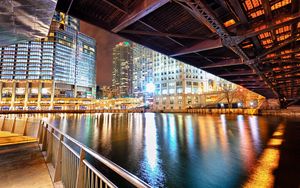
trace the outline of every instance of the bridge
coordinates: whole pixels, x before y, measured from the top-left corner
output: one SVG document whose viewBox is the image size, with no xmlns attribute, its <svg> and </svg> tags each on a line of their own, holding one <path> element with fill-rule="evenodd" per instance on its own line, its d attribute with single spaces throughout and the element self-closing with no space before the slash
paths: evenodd
<svg viewBox="0 0 300 188">
<path fill-rule="evenodd" d="M 299 0 L 138 0 L 63 0 L 53 1 L 47 0 L 42 4 L 36 3 L 36 7 L 46 13 L 53 11 L 53 4 L 57 3 L 56 10 L 63 12 L 126 38 L 206 71 L 247 88 L 268 98 L 279 98 L 283 106 L 299 101 L 300 97 L 300 43 L 300 21 Z M 28 36 L 39 37 L 37 30 L 45 27 L 37 28 Z M 45 14 L 44 20 L 48 20 L 50 14 Z M 52 6 L 46 7 L 47 1 Z M 26 11 L 29 15 L 34 11 Z"/>
</svg>

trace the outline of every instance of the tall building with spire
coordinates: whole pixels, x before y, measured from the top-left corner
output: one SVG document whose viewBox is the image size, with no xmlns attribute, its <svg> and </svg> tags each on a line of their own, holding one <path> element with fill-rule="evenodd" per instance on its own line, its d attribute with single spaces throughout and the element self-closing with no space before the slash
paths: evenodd
<svg viewBox="0 0 300 188">
<path fill-rule="evenodd" d="M 131 43 L 124 41 L 126 42 L 121 42 L 116 45 L 113 49 L 113 62 L 112 83 L 112 89 L 116 91 L 116 95 L 119 97 L 128 97 L 133 96 L 133 48 Z"/>
<path fill-rule="evenodd" d="M 37 107 L 44 109 L 52 108 L 55 106 L 54 101 L 55 98 L 94 98 L 96 90 L 96 74 L 95 70 L 96 52 L 96 40 L 79 32 L 80 25 L 80 21 L 64 14 L 55 12 L 53 18 L 48 37 L 39 41 L 28 41 L 0 48 L 0 101 L 2 107 L 7 106 L 14 109 L 33 108 Z"/>
</svg>

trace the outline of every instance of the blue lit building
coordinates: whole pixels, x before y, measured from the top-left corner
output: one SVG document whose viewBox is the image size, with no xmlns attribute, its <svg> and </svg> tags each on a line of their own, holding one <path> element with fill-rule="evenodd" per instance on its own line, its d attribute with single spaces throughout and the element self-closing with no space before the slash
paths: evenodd
<svg viewBox="0 0 300 188">
<path fill-rule="evenodd" d="M 0 105 L 10 104 L 11 108 L 18 107 L 27 107 L 31 105 L 35 105 L 42 108 L 49 108 L 49 99 L 51 108 L 55 98 L 95 98 L 96 88 L 96 69 L 95 65 L 96 57 L 96 43 L 94 39 L 79 32 L 80 25 L 80 21 L 71 17 L 65 15 L 61 13 L 54 14 L 48 37 L 39 41 L 29 41 L 0 48 Z"/>
</svg>

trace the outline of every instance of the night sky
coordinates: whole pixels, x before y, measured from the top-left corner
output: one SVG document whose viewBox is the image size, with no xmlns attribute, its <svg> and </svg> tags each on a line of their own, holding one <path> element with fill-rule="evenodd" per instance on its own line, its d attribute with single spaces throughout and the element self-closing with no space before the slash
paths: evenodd
<svg viewBox="0 0 300 188">
<path fill-rule="evenodd" d="M 119 42 L 124 40 L 116 35 L 97 27 L 82 21 L 81 22 L 81 32 L 96 39 L 97 44 L 97 48 L 96 73 L 97 74 L 96 79 L 97 85 L 103 86 L 104 85 L 111 85 L 112 79 L 112 49 L 115 44 Z"/>
</svg>

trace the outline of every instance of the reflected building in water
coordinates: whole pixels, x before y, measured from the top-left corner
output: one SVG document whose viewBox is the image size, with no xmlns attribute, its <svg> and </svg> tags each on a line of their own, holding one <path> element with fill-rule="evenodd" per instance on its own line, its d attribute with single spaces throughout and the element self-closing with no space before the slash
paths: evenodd
<svg viewBox="0 0 300 188">
<path fill-rule="evenodd" d="M 239 115 L 201 116 L 194 114 L 150 113 L 116 114 L 106 113 L 90 115 L 92 114 L 76 115 L 77 119 L 69 115 L 61 118 L 57 117 L 51 121 L 59 121 L 56 125 L 60 124 L 60 128 L 75 138 L 134 174 L 154 187 L 238 187 L 245 181 L 247 177 L 255 168 L 256 162 L 262 153 L 270 137 L 281 121 L 280 118 L 267 119 L 264 117 Z"/>
</svg>

